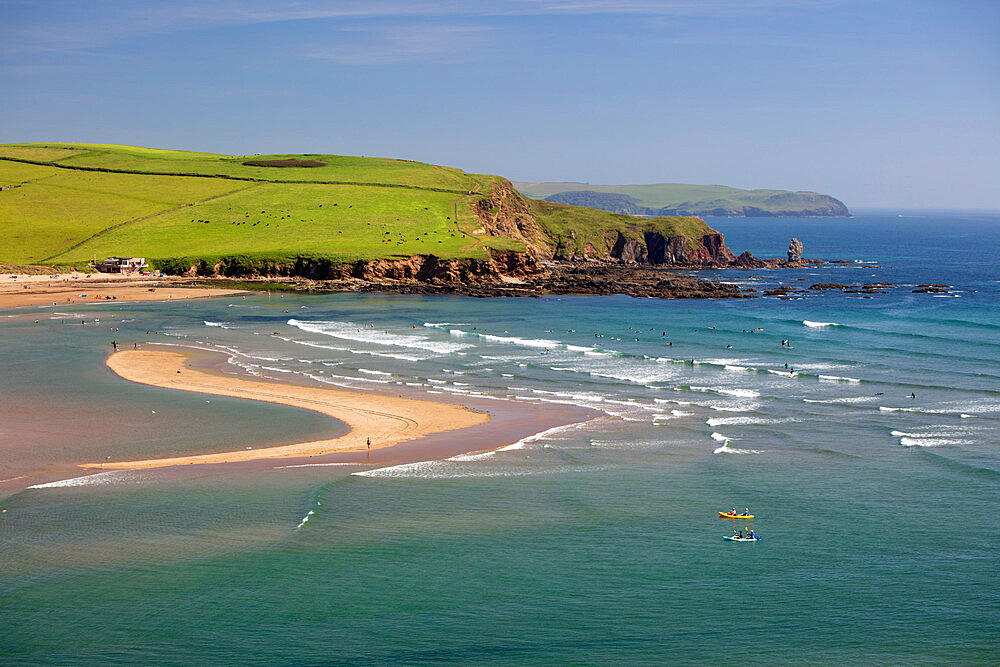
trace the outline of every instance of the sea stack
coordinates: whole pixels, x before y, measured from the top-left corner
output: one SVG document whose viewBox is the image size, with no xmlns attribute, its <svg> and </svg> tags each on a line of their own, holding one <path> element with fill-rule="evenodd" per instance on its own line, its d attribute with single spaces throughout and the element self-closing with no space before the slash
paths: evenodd
<svg viewBox="0 0 1000 667">
<path fill-rule="evenodd" d="M 793 238 L 790 242 L 787 252 L 787 258 L 789 262 L 800 262 L 802 258 L 803 245 L 797 238 Z"/>
</svg>

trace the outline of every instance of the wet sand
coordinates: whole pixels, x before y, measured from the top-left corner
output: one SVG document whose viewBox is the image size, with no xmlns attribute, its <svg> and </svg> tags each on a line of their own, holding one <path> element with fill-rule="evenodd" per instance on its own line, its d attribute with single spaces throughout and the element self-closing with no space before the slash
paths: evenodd
<svg viewBox="0 0 1000 667">
<path fill-rule="evenodd" d="M 320 456 L 340 452 L 367 452 L 367 439 L 371 438 L 373 451 L 432 434 L 475 426 L 489 421 L 489 415 L 453 404 L 339 390 L 243 379 L 212 374 L 190 368 L 185 364 L 186 356 L 182 353 L 158 350 L 126 350 L 111 355 L 107 361 L 109 368 L 123 378 L 144 384 L 193 392 L 234 397 L 282 404 L 312 410 L 341 420 L 353 430 L 346 435 L 335 438 L 287 445 L 208 454 L 121 462 L 85 463 L 81 467 L 103 469 L 151 468 L 182 465 L 243 462 L 261 459 Z"/>
<path fill-rule="evenodd" d="M 179 285 L 177 279 L 148 277 L 119 274 L 94 274 L 68 273 L 57 277 L 46 275 L 3 274 L 0 278 L 0 310 L 9 308 L 89 303 L 162 301 L 249 293 L 244 291 L 222 288 Z"/>
</svg>

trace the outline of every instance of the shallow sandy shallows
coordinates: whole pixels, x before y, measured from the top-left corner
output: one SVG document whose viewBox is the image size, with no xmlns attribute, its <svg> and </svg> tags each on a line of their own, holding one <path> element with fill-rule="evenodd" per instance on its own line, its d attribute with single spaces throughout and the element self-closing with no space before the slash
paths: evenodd
<svg viewBox="0 0 1000 667">
<path fill-rule="evenodd" d="M 347 435 L 336 438 L 275 447 L 179 457 L 122 462 L 86 463 L 80 467 L 111 469 L 149 468 L 191 464 L 240 462 L 268 458 L 315 456 L 337 452 L 367 450 L 366 440 L 370 437 L 373 448 L 382 448 L 430 434 L 482 424 L 490 420 L 488 415 L 450 404 L 338 390 L 256 381 L 216 375 L 186 368 L 184 354 L 166 351 L 129 350 L 115 353 L 108 358 L 107 365 L 121 377 L 139 383 L 193 392 L 243 398 L 294 406 L 325 414 L 345 422 L 352 430 Z"/>
</svg>

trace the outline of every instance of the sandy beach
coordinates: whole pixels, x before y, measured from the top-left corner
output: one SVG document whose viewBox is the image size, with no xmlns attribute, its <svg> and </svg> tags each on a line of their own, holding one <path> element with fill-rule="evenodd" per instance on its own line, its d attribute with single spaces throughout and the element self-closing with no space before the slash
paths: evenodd
<svg viewBox="0 0 1000 667">
<path fill-rule="evenodd" d="M 432 434 L 478 425 L 489 421 L 489 415 L 451 404 L 339 390 L 247 380 L 207 373 L 187 367 L 185 355 L 177 352 L 154 350 L 128 350 L 112 354 L 107 361 L 108 367 L 121 377 L 134 382 L 179 390 L 277 403 L 307 409 L 341 420 L 352 429 L 348 434 L 337 438 L 272 447 L 200 455 L 118 462 L 101 462 L 80 464 L 86 468 L 111 469 L 151 468 L 182 465 L 242 462 L 260 459 L 317 456 L 336 452 L 365 451 L 370 437 L 373 450 Z"/>
<path fill-rule="evenodd" d="M 244 291 L 222 288 L 190 286 L 178 283 L 177 279 L 159 278 L 137 275 L 74 272 L 56 275 L 5 273 L 0 276 L 0 309 L 114 301 L 119 302 L 162 301 L 248 293 Z"/>
</svg>

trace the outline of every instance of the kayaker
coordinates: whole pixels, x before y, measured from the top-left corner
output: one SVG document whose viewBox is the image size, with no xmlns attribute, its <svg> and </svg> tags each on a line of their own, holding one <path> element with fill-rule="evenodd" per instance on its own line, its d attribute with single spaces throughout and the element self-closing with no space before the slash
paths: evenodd
<svg viewBox="0 0 1000 667">
<path fill-rule="evenodd" d="M 745 508 L 744 513 L 745 516 L 749 516 L 750 514 L 749 508 Z"/>
<path fill-rule="evenodd" d="M 737 511 L 735 507 L 732 507 L 729 513 L 735 516 L 737 513 Z"/>
</svg>

